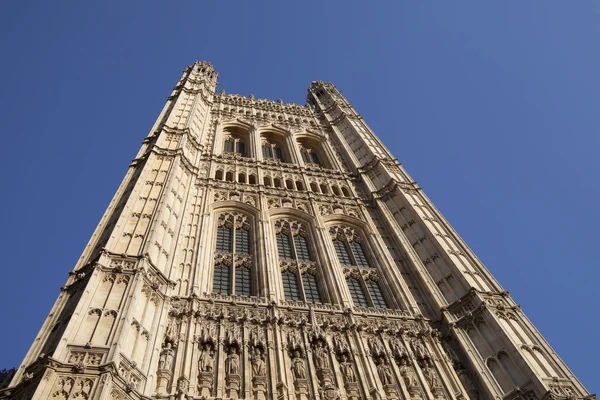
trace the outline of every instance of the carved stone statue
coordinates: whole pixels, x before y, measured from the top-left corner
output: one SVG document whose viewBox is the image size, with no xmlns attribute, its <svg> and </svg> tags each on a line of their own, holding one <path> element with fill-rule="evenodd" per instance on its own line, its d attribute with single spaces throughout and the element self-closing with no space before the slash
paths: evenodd
<svg viewBox="0 0 600 400">
<path fill-rule="evenodd" d="M 429 355 L 423 344 L 419 341 L 416 340 L 412 342 L 414 351 L 417 358 L 417 359 L 421 359 L 420 360 L 429 358 Z"/>
<path fill-rule="evenodd" d="M 329 368 L 329 362 L 327 353 L 322 343 L 323 342 L 318 341 L 314 350 L 314 354 L 316 369 L 321 370 Z"/>
<path fill-rule="evenodd" d="M 429 367 L 425 367 L 423 370 L 423 374 L 424 376 L 431 388 L 436 388 L 441 387 L 441 382 L 436 373 L 434 369 Z"/>
<path fill-rule="evenodd" d="M 292 370 L 295 378 L 298 379 L 307 379 L 307 375 L 304 361 L 301 357 L 299 351 L 295 351 L 294 356 L 292 360 Z"/>
<path fill-rule="evenodd" d="M 214 355 L 211 347 L 208 343 L 204 345 L 199 361 L 199 370 L 202 372 L 212 372 L 214 364 Z"/>
<path fill-rule="evenodd" d="M 352 383 L 356 382 L 356 377 L 352 363 L 348 360 L 347 356 L 345 354 L 341 356 L 340 369 L 344 379 L 345 383 Z"/>
<path fill-rule="evenodd" d="M 173 362 L 174 356 L 174 351 L 172 347 L 171 343 L 167 343 L 166 348 L 160 353 L 159 362 L 159 370 L 171 370 Z"/>
<path fill-rule="evenodd" d="M 261 351 L 257 349 L 254 354 L 251 362 L 252 364 L 252 368 L 253 376 L 256 377 L 264 377 L 266 374 L 266 365 L 262 355 Z"/>
<path fill-rule="evenodd" d="M 236 347 L 232 346 L 229 350 L 229 353 L 225 361 L 226 375 L 239 375 L 240 369 L 240 362 Z"/>
<path fill-rule="evenodd" d="M 418 382 L 414 372 L 411 367 L 406 366 L 401 369 L 401 374 L 405 383 L 407 387 L 417 386 Z"/>
<path fill-rule="evenodd" d="M 378 363 L 377 366 L 377 371 L 380 378 L 384 386 L 385 385 L 391 385 L 394 383 L 393 380 L 393 375 L 389 365 L 386 363 L 384 358 L 380 358 Z"/>
</svg>

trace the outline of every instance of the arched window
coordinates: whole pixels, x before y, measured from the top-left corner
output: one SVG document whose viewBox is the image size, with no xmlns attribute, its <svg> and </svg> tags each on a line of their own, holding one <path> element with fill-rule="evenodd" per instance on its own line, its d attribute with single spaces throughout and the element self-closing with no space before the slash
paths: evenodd
<svg viewBox="0 0 600 400">
<path fill-rule="evenodd" d="M 494 358 L 489 358 L 486 363 L 491 372 L 498 383 L 501 387 L 504 393 L 508 393 L 510 391 L 515 388 L 515 386 L 511 379 L 503 369 Z"/>
<path fill-rule="evenodd" d="M 286 188 L 290 190 L 294 190 L 294 185 L 292 180 L 286 180 Z"/>
<path fill-rule="evenodd" d="M 215 179 L 218 180 L 222 181 L 223 179 L 223 172 L 222 170 L 218 170 L 215 175 Z"/>
<path fill-rule="evenodd" d="M 320 187 L 322 193 L 324 194 L 328 194 L 329 192 L 327 186 L 325 184 L 321 184 Z"/>
<path fill-rule="evenodd" d="M 266 176 L 263 179 L 265 187 L 266 186 L 272 187 L 270 186 L 272 186 L 272 182 L 270 177 Z"/>
<path fill-rule="evenodd" d="M 249 183 L 252 184 L 256 184 L 256 176 L 254 175 L 250 175 L 249 178 Z"/>
<path fill-rule="evenodd" d="M 301 190 L 300 191 L 304 190 L 304 186 L 302 182 L 303 181 L 296 181 L 296 186 L 297 190 Z"/>
<path fill-rule="evenodd" d="M 341 193 L 338 187 L 337 186 L 333 186 L 332 189 L 333 193 L 337 196 L 341 196 Z"/>
<path fill-rule="evenodd" d="M 308 137 L 300 137 L 297 141 L 302 159 L 305 165 L 310 166 L 318 165 L 326 168 L 330 168 L 328 159 L 324 152 L 324 144 L 317 139 L 312 138 Z"/>
<path fill-rule="evenodd" d="M 316 274 L 316 269 L 309 244 L 308 234 L 303 224 L 296 221 L 280 220 L 275 222 L 276 240 L 278 252 L 278 256 L 283 269 L 282 274 L 282 280 L 284 288 L 284 293 L 286 300 L 298 300 L 308 302 L 322 302 L 318 281 Z M 295 260 L 294 267 L 290 268 L 290 260 Z"/>
<path fill-rule="evenodd" d="M 354 229 L 347 227 L 334 226 L 329 229 L 332 241 L 338 260 L 348 275 L 347 280 L 348 286 L 354 305 L 358 307 L 365 307 L 388 308 L 388 304 L 382 288 L 377 280 L 376 276 L 372 278 L 365 278 L 364 272 L 364 268 L 371 268 L 370 264 L 359 236 Z"/>
<path fill-rule="evenodd" d="M 224 133 L 223 150 L 224 153 L 233 154 L 239 155 L 245 157 L 247 156 L 246 141 L 247 137 L 247 133 L 241 129 L 233 127 L 230 127 L 225 129 Z"/>
<path fill-rule="evenodd" d="M 344 197 L 350 197 L 350 193 L 348 189 L 349 188 L 343 187 L 342 187 L 342 192 Z"/>
<path fill-rule="evenodd" d="M 272 132 L 265 132 L 261 133 L 262 143 L 261 145 L 262 149 L 262 154 L 264 159 L 277 160 L 282 162 L 286 162 L 286 155 L 284 149 L 285 138 L 280 134 Z"/>
<path fill-rule="evenodd" d="M 241 214 L 233 213 L 225 213 L 218 216 L 215 245 L 216 257 L 217 262 L 214 267 L 213 280 L 213 293 L 219 293 L 228 295 L 233 294 L 244 296 L 252 296 L 252 284 L 251 280 L 252 272 L 252 252 L 250 236 L 250 225 L 247 217 Z"/>
<path fill-rule="evenodd" d="M 316 193 L 320 193 L 319 187 L 317 183 L 315 182 L 314 182 L 310 183 L 311 192 L 312 191 Z"/>
</svg>

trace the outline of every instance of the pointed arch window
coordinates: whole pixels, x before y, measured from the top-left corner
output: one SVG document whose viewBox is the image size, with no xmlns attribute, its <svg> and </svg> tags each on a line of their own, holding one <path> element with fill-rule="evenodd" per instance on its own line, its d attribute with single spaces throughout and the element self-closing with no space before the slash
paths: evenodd
<svg viewBox="0 0 600 400">
<path fill-rule="evenodd" d="M 250 225 L 247 217 L 241 214 L 233 213 L 225 213 L 218 216 L 215 245 L 216 259 L 213 276 L 213 293 L 217 293 L 229 295 L 234 294 L 244 296 L 252 296 L 252 265 L 253 261 L 251 255 L 252 251 Z"/>
<path fill-rule="evenodd" d="M 282 220 L 278 220 L 275 224 L 277 246 L 280 263 L 283 267 L 282 278 L 284 293 L 286 300 L 296 300 L 308 302 L 322 302 L 321 292 L 317 277 L 316 265 L 313 261 L 313 257 L 310 248 L 308 234 L 303 224 L 294 221 Z M 289 260 L 296 261 L 291 264 Z M 294 267 L 288 267 L 290 264 Z"/>
<path fill-rule="evenodd" d="M 338 226 L 332 226 L 330 231 L 334 248 L 339 261 L 348 275 L 346 280 L 353 303 L 357 307 L 365 307 L 388 308 L 388 304 L 374 268 L 372 268 L 368 258 L 360 236 L 353 228 Z M 367 278 L 365 278 L 365 269 L 372 272 L 367 272 Z"/>
</svg>

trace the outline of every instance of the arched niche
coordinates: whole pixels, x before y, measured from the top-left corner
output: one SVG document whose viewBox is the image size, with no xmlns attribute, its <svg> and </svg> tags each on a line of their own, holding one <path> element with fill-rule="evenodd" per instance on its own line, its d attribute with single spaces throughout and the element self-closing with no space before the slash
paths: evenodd
<svg viewBox="0 0 600 400">
<path fill-rule="evenodd" d="M 318 166 L 329 169 L 333 169 L 333 163 L 326 148 L 326 144 L 316 135 L 301 134 L 296 136 L 296 141 L 303 163 L 307 166 Z"/>
<path fill-rule="evenodd" d="M 240 123 L 228 123 L 223 126 L 221 150 L 224 155 L 236 155 L 244 157 L 253 157 L 253 146 L 252 146 L 250 133 L 251 127 Z"/>
<path fill-rule="evenodd" d="M 285 133 L 279 129 L 271 128 L 273 129 L 264 130 L 259 132 L 260 138 L 260 149 L 261 155 L 264 160 L 281 161 L 279 162 L 290 163 L 294 161 L 290 150 L 287 144 Z"/>
</svg>

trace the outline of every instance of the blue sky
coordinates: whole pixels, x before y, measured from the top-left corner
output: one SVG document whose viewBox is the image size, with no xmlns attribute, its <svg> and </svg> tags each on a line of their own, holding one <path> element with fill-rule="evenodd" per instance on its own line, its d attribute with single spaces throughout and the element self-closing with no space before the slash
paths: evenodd
<svg viewBox="0 0 600 400">
<path fill-rule="evenodd" d="M 456 2 L 405 1 L 367 3 L 346 1 L 258 2 L 155 2 L 0 1 L 0 111 L 4 152 L 0 164 L 5 177 L 0 204 L 3 308 L 0 312 L 5 328 L 0 331 L 0 368 L 18 365 L 33 339 L 140 145 L 185 66 L 197 60 L 210 60 L 220 74 L 220 90 L 304 104 L 307 87 L 312 80 L 326 80 L 335 83 L 468 243 L 589 390 L 599 392 L 596 360 L 600 359 L 597 281 L 600 277 L 598 257 L 600 114 L 600 49 L 600 3 L 588 1 Z"/>
</svg>

